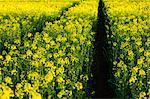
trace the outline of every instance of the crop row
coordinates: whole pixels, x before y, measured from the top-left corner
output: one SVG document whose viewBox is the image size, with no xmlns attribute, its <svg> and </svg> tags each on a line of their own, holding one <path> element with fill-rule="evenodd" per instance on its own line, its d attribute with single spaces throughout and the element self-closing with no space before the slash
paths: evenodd
<svg viewBox="0 0 150 99">
<path fill-rule="evenodd" d="M 1 69 L 0 82 L 1 80 L 0 89 L 0 96 L 2 99 L 17 98 L 21 99 L 24 98 L 39 99 L 62 98 L 83 98 L 91 95 L 90 94 L 87 89 L 89 87 L 87 83 L 92 76 L 90 72 L 90 68 L 92 61 L 92 42 L 94 41 L 93 36 L 96 33 L 93 30 L 93 25 L 96 20 L 96 16 L 98 3 L 96 2 L 83 1 L 80 4 L 70 8 L 61 16 L 59 20 L 52 21 L 54 22 L 48 21 L 53 17 L 47 12 L 43 15 L 40 11 L 52 11 L 44 8 L 42 9 L 38 8 L 34 5 L 32 6 L 35 12 L 32 16 L 31 11 L 28 15 L 28 7 L 32 7 L 28 3 L 25 10 L 23 5 L 21 8 L 21 3 L 16 3 L 11 5 L 10 8 L 18 5 L 18 10 L 12 10 L 16 13 L 9 12 L 9 14 L 2 10 L 0 18 L 0 63 Z M 56 14 L 60 8 L 69 5 L 58 3 L 51 5 L 55 8 Z M 36 10 L 41 13 L 41 14 L 37 14 Z M 43 3 L 41 6 L 45 6 Z M 40 25 L 44 23 L 44 26 Z"/>
<path fill-rule="evenodd" d="M 150 12 L 150 2 L 143 0 L 142 2 L 135 0 L 127 0 L 123 1 L 117 0 L 104 0 L 105 7 L 105 16 L 107 16 L 108 24 L 106 24 L 107 31 L 108 43 L 110 45 L 111 49 L 110 56 L 112 60 L 110 61 L 113 62 L 113 72 L 115 79 L 114 83 L 117 89 L 117 95 L 119 96 L 117 97 L 146 99 L 149 95 L 150 97 L 150 26 L 150 16 L 149 18 Z"/>
</svg>

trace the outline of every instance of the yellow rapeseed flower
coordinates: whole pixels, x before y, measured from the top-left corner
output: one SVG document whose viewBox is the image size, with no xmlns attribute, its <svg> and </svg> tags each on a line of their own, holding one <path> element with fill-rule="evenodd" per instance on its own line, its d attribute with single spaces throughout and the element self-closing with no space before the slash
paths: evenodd
<svg viewBox="0 0 150 99">
<path fill-rule="evenodd" d="M 150 52 L 148 51 L 144 51 L 144 56 L 148 57 L 149 55 L 150 57 Z"/>
<path fill-rule="evenodd" d="M 139 97 L 139 99 L 148 99 L 144 96 L 146 96 L 146 93 L 144 92 L 140 92 Z"/>
<path fill-rule="evenodd" d="M 36 67 L 39 67 L 40 63 L 37 61 L 32 61 L 32 63 L 31 64 Z"/>
<path fill-rule="evenodd" d="M 32 35 L 32 33 L 28 33 L 28 37 L 31 37 Z"/>
<path fill-rule="evenodd" d="M 144 50 L 144 48 L 140 48 L 139 51 L 139 52 L 143 52 Z"/>
<path fill-rule="evenodd" d="M 12 79 L 9 77 L 5 77 L 4 80 L 6 83 L 11 84 L 12 84 Z"/>
<path fill-rule="evenodd" d="M 46 60 L 46 58 L 41 58 L 39 61 L 39 63 L 43 63 L 44 64 Z"/>
<path fill-rule="evenodd" d="M 65 73 L 64 72 L 64 67 L 62 66 L 56 70 L 56 75 L 61 74 Z"/>
<path fill-rule="evenodd" d="M 36 53 L 33 54 L 33 58 L 34 60 L 38 58 L 39 58 L 38 54 Z"/>
<path fill-rule="evenodd" d="M 138 40 L 140 41 L 135 42 L 138 46 L 142 45 L 142 41 Z"/>
<path fill-rule="evenodd" d="M 69 58 L 67 57 L 64 59 L 66 64 L 70 64 Z"/>
<path fill-rule="evenodd" d="M 115 42 L 114 41 L 113 46 L 116 46 L 118 44 Z"/>
<path fill-rule="evenodd" d="M 29 92 L 31 88 L 31 84 L 29 83 L 25 83 L 24 87 L 24 91 L 27 92 Z"/>
<path fill-rule="evenodd" d="M 123 60 L 119 60 L 121 61 L 117 64 L 118 67 L 122 67 L 124 65 L 124 61 Z"/>
<path fill-rule="evenodd" d="M 33 72 L 29 73 L 28 77 L 29 75 L 29 78 L 36 80 L 40 78 L 40 75 L 36 72 Z"/>
<path fill-rule="evenodd" d="M 12 45 L 11 48 L 13 50 L 17 49 L 15 45 Z"/>
<path fill-rule="evenodd" d="M 49 57 L 47 58 L 52 58 L 52 54 L 51 53 L 47 55 Z"/>
<path fill-rule="evenodd" d="M 31 56 L 32 55 L 32 51 L 31 50 L 27 50 L 26 54 L 28 55 L 26 56 Z"/>
<path fill-rule="evenodd" d="M 72 96 L 72 91 L 69 91 L 69 96 Z"/>
<path fill-rule="evenodd" d="M 32 44 L 31 46 L 33 49 L 37 49 L 37 48 L 36 44 Z"/>
<path fill-rule="evenodd" d="M 54 53 L 53 55 L 54 59 L 58 57 L 60 55 L 58 53 Z"/>
<path fill-rule="evenodd" d="M 22 84 L 21 83 L 17 83 L 16 88 L 18 91 L 22 86 Z"/>
<path fill-rule="evenodd" d="M 133 83 L 132 82 L 134 83 L 137 79 L 136 76 L 132 76 L 129 80 L 129 83 Z"/>
<path fill-rule="evenodd" d="M 62 98 L 62 95 L 66 92 L 63 90 L 61 90 L 57 95 L 58 98 Z"/>
<path fill-rule="evenodd" d="M 76 57 L 72 55 L 71 56 L 71 61 L 73 62 L 77 62 L 79 59 Z"/>
<path fill-rule="evenodd" d="M 142 58 L 141 58 L 137 60 L 137 64 L 140 65 L 142 65 L 144 61 L 143 60 Z"/>
<path fill-rule="evenodd" d="M 61 42 L 63 43 L 67 41 L 67 38 L 66 37 L 62 37 Z"/>
<path fill-rule="evenodd" d="M 78 82 L 75 84 L 75 87 L 78 89 L 76 90 L 81 90 L 83 87 L 82 83 Z"/>
<path fill-rule="evenodd" d="M 11 56 L 10 55 L 6 55 L 6 60 L 7 62 L 11 61 Z"/>
<path fill-rule="evenodd" d="M 145 71 L 142 69 L 139 70 L 139 75 L 144 76 L 146 75 Z"/>
<path fill-rule="evenodd" d="M 45 77 L 45 81 L 47 82 L 51 82 L 53 80 L 53 76 L 52 72 L 49 71 L 47 75 Z"/>
<path fill-rule="evenodd" d="M 59 83 L 63 83 L 64 81 L 64 79 L 60 76 L 57 77 L 57 82 Z"/>
<path fill-rule="evenodd" d="M 0 56 L 0 60 L 3 60 L 3 56 L 1 54 Z"/>
<path fill-rule="evenodd" d="M 137 73 L 139 68 L 136 66 L 134 67 L 133 67 L 131 71 L 135 73 Z"/>
<path fill-rule="evenodd" d="M 116 65 L 117 63 L 117 61 L 114 61 L 113 64 Z"/>
<path fill-rule="evenodd" d="M 50 36 L 48 34 L 44 32 L 43 34 L 44 38 L 48 38 Z"/>
<path fill-rule="evenodd" d="M 46 44 L 46 50 L 49 50 L 50 48 L 50 44 Z"/>
<path fill-rule="evenodd" d="M 129 50 L 128 53 L 128 55 L 133 57 L 134 54 L 132 50 Z"/>
<path fill-rule="evenodd" d="M 71 82 L 70 78 L 69 80 L 68 78 L 66 81 L 66 84 L 70 84 Z"/>
<path fill-rule="evenodd" d="M 42 98 L 41 94 L 36 92 L 32 92 L 31 95 L 32 93 L 32 98 L 30 99 L 42 99 Z"/>
<path fill-rule="evenodd" d="M 17 73 L 16 69 L 14 69 L 10 72 L 15 75 Z"/>
<path fill-rule="evenodd" d="M 54 66 L 54 62 L 51 61 L 47 61 L 45 64 L 46 67 L 50 67 Z"/>
<path fill-rule="evenodd" d="M 63 59 L 61 59 L 60 63 L 62 64 L 60 65 L 65 65 L 65 60 Z"/>
</svg>

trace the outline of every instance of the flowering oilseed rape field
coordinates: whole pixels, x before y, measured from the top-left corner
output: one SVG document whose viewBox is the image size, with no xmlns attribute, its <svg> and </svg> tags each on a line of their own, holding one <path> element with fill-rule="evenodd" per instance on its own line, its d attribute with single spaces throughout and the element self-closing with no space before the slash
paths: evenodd
<svg viewBox="0 0 150 99">
<path fill-rule="evenodd" d="M 76 98 L 78 99 L 91 98 L 95 92 L 91 87 L 90 82 L 93 77 L 92 69 L 94 64 L 95 47 L 94 45 L 96 33 L 96 29 L 100 29 L 97 24 L 98 20 L 98 14 L 99 0 L 0 0 L 0 64 L 1 68 L 0 83 L 0 99 L 52 99 L 72 99 Z M 117 98 L 149 99 L 150 93 L 150 30 L 150 2 L 147 0 L 102 0 L 105 5 L 103 11 L 106 21 L 105 25 L 107 36 L 107 42 L 108 46 L 107 51 L 110 64 L 111 62 L 112 71 L 114 78 L 111 79 L 112 83 L 115 87 L 115 91 L 117 94 Z"/>
</svg>

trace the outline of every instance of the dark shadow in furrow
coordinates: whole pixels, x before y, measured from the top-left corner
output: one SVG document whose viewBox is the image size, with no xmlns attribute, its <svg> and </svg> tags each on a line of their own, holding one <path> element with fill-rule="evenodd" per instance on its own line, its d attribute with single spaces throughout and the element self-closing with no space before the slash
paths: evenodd
<svg viewBox="0 0 150 99">
<path fill-rule="evenodd" d="M 115 97 L 114 88 L 111 87 L 109 82 L 108 82 L 110 79 L 111 73 L 112 75 L 111 70 L 111 63 L 109 62 L 107 53 L 108 49 L 106 29 L 105 25 L 107 21 L 107 16 L 105 14 L 105 8 L 104 4 L 102 0 L 99 1 L 98 14 L 97 30 L 96 32 L 94 46 L 95 48 L 94 49 L 95 53 L 94 58 L 94 63 L 93 61 L 94 67 L 92 69 L 94 77 L 96 83 L 94 84 L 93 85 L 93 89 L 96 91 L 95 94 L 94 98 L 111 98 Z"/>
</svg>

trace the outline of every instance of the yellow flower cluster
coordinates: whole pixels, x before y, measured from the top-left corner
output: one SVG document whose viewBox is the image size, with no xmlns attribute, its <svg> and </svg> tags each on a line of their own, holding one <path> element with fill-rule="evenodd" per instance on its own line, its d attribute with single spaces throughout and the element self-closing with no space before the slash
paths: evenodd
<svg viewBox="0 0 150 99">
<path fill-rule="evenodd" d="M 139 99 L 147 99 L 146 94 L 145 92 L 140 92 L 139 97 Z"/>
<path fill-rule="evenodd" d="M 4 81 L 9 84 L 12 84 L 12 79 L 9 77 L 5 77 Z"/>
<path fill-rule="evenodd" d="M 84 17 L 84 19 L 87 14 L 89 16 L 86 18 L 91 17 L 97 16 L 98 10 L 97 6 L 98 8 L 98 2 L 95 0 L 91 1 L 87 0 L 88 1 L 83 1 L 78 7 L 74 7 L 70 8 L 70 10 L 65 14 L 68 15 L 74 16 L 75 15 L 76 16 L 77 15 L 81 17 Z M 68 14 L 71 13 L 73 14 Z"/>
<path fill-rule="evenodd" d="M 82 83 L 78 82 L 75 84 L 75 85 L 77 89 L 77 90 L 81 90 L 83 87 Z"/>
</svg>

